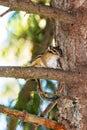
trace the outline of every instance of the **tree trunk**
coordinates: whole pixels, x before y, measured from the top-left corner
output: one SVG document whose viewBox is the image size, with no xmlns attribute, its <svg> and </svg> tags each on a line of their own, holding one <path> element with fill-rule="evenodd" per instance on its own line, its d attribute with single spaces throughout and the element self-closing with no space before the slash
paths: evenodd
<svg viewBox="0 0 87 130">
<path fill-rule="evenodd" d="M 78 2 L 74 1 L 75 2 L 60 0 L 62 1 L 57 0 L 53 0 L 52 5 L 53 6 L 57 8 L 61 8 L 66 11 L 67 11 L 72 15 L 76 16 L 76 22 L 72 24 L 67 24 L 60 22 L 57 20 L 54 21 L 54 35 L 56 42 L 56 44 L 60 46 L 63 51 L 63 57 L 65 57 L 61 60 L 62 68 L 65 70 L 69 70 L 73 71 L 77 69 L 79 67 L 87 64 L 87 9 L 83 6 L 79 7 L 80 5 L 78 0 Z M 64 83 L 59 83 L 63 86 L 63 90 L 61 92 L 61 99 L 60 103 L 58 100 L 58 121 L 64 124 L 67 130 L 87 130 L 87 80 L 86 78 L 84 79 L 79 79 L 79 82 L 73 83 L 73 81 L 72 81 L 70 86 L 66 86 L 68 85 Z"/>
</svg>

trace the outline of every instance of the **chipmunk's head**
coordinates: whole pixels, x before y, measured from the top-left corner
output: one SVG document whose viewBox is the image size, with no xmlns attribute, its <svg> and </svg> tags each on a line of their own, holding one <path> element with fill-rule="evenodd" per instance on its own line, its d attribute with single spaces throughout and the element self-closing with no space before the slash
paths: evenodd
<svg viewBox="0 0 87 130">
<path fill-rule="evenodd" d="M 62 57 L 62 50 L 58 47 L 60 46 L 55 47 L 51 46 L 50 45 L 48 49 L 50 51 L 48 52 L 54 53 L 52 54 L 59 56 L 57 57 Z"/>
</svg>

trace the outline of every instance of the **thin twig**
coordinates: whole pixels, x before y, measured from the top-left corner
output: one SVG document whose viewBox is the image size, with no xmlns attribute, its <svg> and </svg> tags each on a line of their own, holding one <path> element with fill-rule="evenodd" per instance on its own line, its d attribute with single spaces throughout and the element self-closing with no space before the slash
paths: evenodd
<svg viewBox="0 0 87 130">
<path fill-rule="evenodd" d="M 53 96 L 51 97 L 56 96 L 56 94 L 48 93 L 50 92 L 40 91 L 32 91 L 29 93 L 33 94 L 37 94 L 46 95 L 44 94 L 48 95 Z"/>
<path fill-rule="evenodd" d="M 44 117 L 48 115 L 49 113 L 54 107 L 57 103 L 57 100 L 55 100 L 55 101 L 49 104 L 46 108 L 41 114 L 40 117 Z M 33 130 L 36 130 L 37 129 L 39 125 L 34 124 L 33 126 L 34 126 Z"/>
<path fill-rule="evenodd" d="M 42 111 L 41 117 L 44 117 L 49 114 L 49 113 L 54 107 L 57 103 L 57 100 L 55 100 L 55 101 L 49 104 L 43 112 Z"/>
<path fill-rule="evenodd" d="M 1 14 L 0 13 L 0 17 L 2 17 L 11 11 L 13 10 L 9 9 L 7 10 Z"/>
<path fill-rule="evenodd" d="M 56 94 L 53 94 L 46 92 L 45 93 L 42 87 L 42 85 L 40 79 L 37 79 L 38 86 L 38 90 L 43 93 L 41 96 L 42 99 L 45 99 L 53 101 L 59 98 Z M 50 96 L 51 96 L 51 97 L 50 98 Z"/>
</svg>

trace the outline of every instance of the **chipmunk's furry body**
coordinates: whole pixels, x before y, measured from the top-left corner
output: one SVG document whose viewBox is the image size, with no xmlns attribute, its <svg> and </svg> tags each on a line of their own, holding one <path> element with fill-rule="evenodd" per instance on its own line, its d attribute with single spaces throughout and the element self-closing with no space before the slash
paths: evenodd
<svg viewBox="0 0 87 130">
<path fill-rule="evenodd" d="M 61 58 L 62 54 L 61 50 L 57 47 L 52 47 L 48 48 L 48 49 L 44 54 L 37 57 L 35 61 L 34 60 L 31 66 L 40 67 L 56 68 L 55 69 L 58 67 L 58 60 Z"/>
<path fill-rule="evenodd" d="M 61 49 L 58 48 L 60 47 L 54 47 L 50 46 L 46 52 L 42 55 L 39 56 L 35 59 L 36 60 L 32 62 L 31 66 L 36 67 L 44 67 L 57 69 L 55 68 L 61 68 L 60 64 L 59 63 L 60 58 L 62 57 L 62 53 Z M 37 79 L 38 84 L 39 88 L 39 90 L 43 92 L 42 85 L 41 87 L 40 79 Z M 44 95 L 45 98 L 50 99 L 56 99 L 56 97 L 49 98 L 47 95 Z"/>
</svg>

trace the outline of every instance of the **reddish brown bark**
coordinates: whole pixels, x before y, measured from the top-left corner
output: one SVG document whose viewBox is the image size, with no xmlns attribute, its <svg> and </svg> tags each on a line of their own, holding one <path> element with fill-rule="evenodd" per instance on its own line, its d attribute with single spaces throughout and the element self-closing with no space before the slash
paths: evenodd
<svg viewBox="0 0 87 130">
<path fill-rule="evenodd" d="M 75 15 L 76 17 L 76 22 L 72 24 L 66 24 L 57 20 L 55 20 L 55 29 L 54 33 L 56 41 L 57 44 L 62 48 L 63 52 L 64 59 L 61 60 L 62 65 L 63 69 L 68 70 L 75 71 L 73 70 L 78 69 L 79 66 L 87 64 L 87 8 L 83 7 L 84 0 L 82 4 L 81 5 L 80 0 L 78 2 L 76 1 L 67 1 L 67 2 L 63 4 L 62 1 L 60 3 L 58 0 L 54 0 L 53 2 L 53 6 L 54 6 L 57 8 L 62 8 L 63 10 L 70 11 L 70 13 Z M 67 129 L 68 130 L 87 130 L 87 80 L 86 78 L 80 78 L 78 82 L 72 82 L 75 80 L 72 80 L 70 85 L 67 85 L 62 82 L 63 83 L 59 83 L 64 87 L 62 92 L 61 93 L 61 99 L 63 99 L 59 102 L 58 100 L 58 110 L 59 108 L 58 115 L 61 117 L 57 119 L 59 120 L 57 121 L 64 123 Z M 86 73 L 85 77 L 87 76 L 87 74 Z"/>
<path fill-rule="evenodd" d="M 24 122 L 29 122 L 27 123 L 31 122 L 34 123 L 38 125 L 42 125 L 46 126 L 50 128 L 52 128 L 56 130 L 65 130 L 65 127 L 55 121 L 53 121 L 48 119 L 42 118 L 44 117 L 39 117 L 35 115 L 30 114 L 25 111 L 19 111 L 14 109 L 8 108 L 4 106 L 0 105 L 0 112 L 8 115 L 12 117 L 17 118 Z"/>
</svg>

